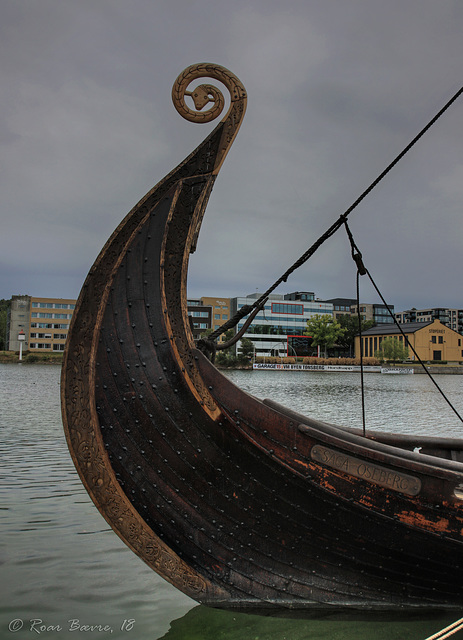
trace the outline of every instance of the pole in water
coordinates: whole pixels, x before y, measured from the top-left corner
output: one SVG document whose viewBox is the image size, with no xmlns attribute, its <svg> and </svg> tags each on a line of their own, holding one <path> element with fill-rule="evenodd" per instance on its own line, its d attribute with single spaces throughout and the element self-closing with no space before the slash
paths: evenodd
<svg viewBox="0 0 463 640">
<path fill-rule="evenodd" d="M 463 629 L 463 617 L 452 624 L 433 635 L 424 640 L 444 640 L 448 638 L 457 632 Z"/>
</svg>

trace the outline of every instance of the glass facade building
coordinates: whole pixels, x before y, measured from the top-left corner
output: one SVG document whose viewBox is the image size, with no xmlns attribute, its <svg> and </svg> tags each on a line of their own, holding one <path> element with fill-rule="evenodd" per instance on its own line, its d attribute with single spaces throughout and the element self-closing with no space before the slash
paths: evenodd
<svg viewBox="0 0 463 640">
<path fill-rule="evenodd" d="M 305 334 L 307 320 L 317 314 L 326 314 L 333 315 L 333 304 L 322 301 L 315 300 L 313 294 L 297 292 L 285 295 L 272 294 L 261 311 L 257 315 L 243 337 L 251 339 L 255 348 L 255 356 L 262 356 L 311 355 L 310 339 Z M 251 305 L 259 298 L 261 294 L 254 294 L 244 297 L 232 298 L 232 313 L 234 314 L 245 305 Z M 246 316 L 239 323 L 236 329 L 240 331 L 246 321 Z M 238 353 L 241 347 L 239 342 L 237 349 Z"/>
</svg>

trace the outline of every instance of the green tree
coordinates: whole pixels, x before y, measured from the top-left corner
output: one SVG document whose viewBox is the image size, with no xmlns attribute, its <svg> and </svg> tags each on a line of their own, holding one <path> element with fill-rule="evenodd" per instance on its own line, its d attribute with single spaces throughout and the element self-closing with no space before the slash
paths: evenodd
<svg viewBox="0 0 463 640">
<path fill-rule="evenodd" d="M 238 362 L 238 358 L 234 352 L 234 345 L 233 345 L 224 349 L 217 350 L 215 362 L 218 364 L 231 367 L 236 365 Z M 224 336 L 225 342 L 227 342 L 233 338 L 235 334 L 233 327 L 226 332 Z"/>
<path fill-rule="evenodd" d="M 7 317 L 8 311 L 10 304 L 10 300 L 0 299 L 0 350 L 5 350 L 7 337 L 6 335 L 7 325 Z"/>
<path fill-rule="evenodd" d="M 254 352 L 254 343 L 248 338 L 243 337 L 241 340 L 241 350 L 240 357 L 242 357 L 245 361 L 249 361 L 252 359 Z"/>
<path fill-rule="evenodd" d="M 327 350 L 335 345 L 339 338 L 347 331 L 330 315 L 326 314 L 316 314 L 307 321 L 305 335 L 312 337 L 312 345 L 318 345 L 323 348 L 324 356 L 326 358 Z"/>
<path fill-rule="evenodd" d="M 375 352 L 375 356 L 380 360 L 399 361 L 406 360 L 409 356 L 409 352 L 408 347 L 404 345 L 402 341 L 400 341 L 395 337 L 387 337 L 382 340 L 380 349 Z"/>
<path fill-rule="evenodd" d="M 357 315 L 349 315 L 345 314 L 338 317 L 337 321 L 346 331 L 337 339 L 337 344 L 344 349 L 349 350 L 350 355 L 354 355 L 355 336 L 359 335 L 358 317 Z M 362 332 L 374 326 L 374 322 L 371 320 L 361 320 L 361 330 Z"/>
</svg>

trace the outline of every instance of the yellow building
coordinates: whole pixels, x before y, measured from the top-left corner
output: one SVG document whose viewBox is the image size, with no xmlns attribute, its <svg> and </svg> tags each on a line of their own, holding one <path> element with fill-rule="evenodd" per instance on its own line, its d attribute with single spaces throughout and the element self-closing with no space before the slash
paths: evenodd
<svg viewBox="0 0 463 640">
<path fill-rule="evenodd" d="M 25 296 L 12 296 L 10 312 L 8 319 L 8 344 L 7 349 L 17 351 L 19 347 L 18 334 L 22 331 L 25 335 L 25 349 L 34 352 L 63 352 L 70 323 L 75 306 L 76 300 L 72 299 L 48 298 Z"/>
<path fill-rule="evenodd" d="M 217 329 L 230 319 L 231 308 L 230 305 L 230 299 L 222 297 L 205 297 L 201 297 L 201 301 L 204 306 L 211 307 L 212 311 L 211 322 L 211 327 L 214 332 Z M 219 342 L 223 342 L 225 338 L 223 334 L 219 339 Z"/>
<path fill-rule="evenodd" d="M 69 327 L 76 301 L 73 299 L 56 299 L 31 297 L 30 318 L 29 351 L 50 351 L 57 352 L 64 351 L 65 344 Z"/>
<path fill-rule="evenodd" d="M 458 362 L 463 361 L 462 335 L 446 326 L 437 319 L 432 322 L 425 323 L 421 322 L 400 324 L 401 328 L 406 337 L 406 341 L 416 352 L 422 361 L 437 361 Z M 364 357 L 373 357 L 380 348 L 383 339 L 393 337 L 403 343 L 404 339 L 395 323 L 386 325 L 376 326 L 363 332 L 362 336 Z M 356 357 L 360 357 L 360 340 L 358 335 L 355 340 L 355 351 Z M 417 359 L 410 348 L 408 357 L 412 360 Z"/>
</svg>

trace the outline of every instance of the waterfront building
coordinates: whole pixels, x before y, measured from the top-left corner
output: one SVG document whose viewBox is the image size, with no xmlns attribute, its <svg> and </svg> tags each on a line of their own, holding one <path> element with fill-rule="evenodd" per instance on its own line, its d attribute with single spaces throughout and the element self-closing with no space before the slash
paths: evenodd
<svg viewBox="0 0 463 640">
<path fill-rule="evenodd" d="M 393 323 L 393 319 L 391 313 L 394 315 L 394 306 L 392 305 L 387 306 L 383 304 L 371 303 L 366 303 L 360 302 L 360 313 L 364 321 L 373 321 L 375 325 Z M 342 315 L 357 316 L 357 300 L 349 298 L 334 298 L 325 301 L 332 304 L 333 304 L 333 315 L 336 320 Z"/>
<path fill-rule="evenodd" d="M 231 315 L 231 303 L 230 298 L 220 297 L 210 297 L 204 296 L 201 298 L 203 305 L 211 307 L 211 318 L 212 328 L 214 331 L 217 329 L 230 319 Z M 224 339 L 224 336 L 221 336 L 219 341 Z"/>
<path fill-rule="evenodd" d="M 310 292 L 296 292 L 283 295 L 271 294 L 263 309 L 257 315 L 243 337 L 249 338 L 254 343 L 255 355 L 262 356 L 311 355 L 311 340 L 305 333 L 307 320 L 317 314 L 326 314 L 333 315 L 333 304 L 315 299 L 314 294 Z M 245 297 L 239 297 L 231 299 L 231 311 L 233 315 L 245 305 L 252 305 L 260 296 L 259 292 Z M 245 317 L 237 324 L 236 331 L 240 330 L 246 321 Z M 240 352 L 240 341 L 237 346 L 237 351 Z"/>
<path fill-rule="evenodd" d="M 198 299 L 188 299 L 187 303 L 188 313 L 193 332 L 193 336 L 195 340 L 199 339 L 206 331 L 210 330 L 214 331 L 230 319 L 230 299 L 222 297 L 209 297 L 205 296 Z M 225 335 L 219 337 L 218 343 L 225 340 Z"/>
<path fill-rule="evenodd" d="M 462 335 L 437 320 L 427 322 L 419 322 L 400 324 L 400 327 L 405 335 L 405 345 L 411 345 L 423 362 L 434 361 L 459 362 L 463 360 Z M 364 357 L 373 357 L 380 348 L 382 342 L 385 338 L 392 337 L 403 343 L 404 339 L 395 323 L 388 326 L 384 325 L 372 327 L 362 333 L 363 351 Z M 360 358 L 360 339 L 358 335 L 355 339 L 355 356 Z M 409 360 L 416 360 L 413 352 L 409 349 Z"/>
<path fill-rule="evenodd" d="M 70 323 L 75 306 L 76 300 L 72 299 L 50 298 L 35 297 L 27 295 L 13 295 L 7 321 L 7 350 L 19 351 L 18 335 L 21 330 L 25 333 L 24 348 L 32 352 L 62 352 L 64 349 Z"/>
<path fill-rule="evenodd" d="M 188 299 L 187 304 L 188 312 L 188 316 L 190 320 L 190 327 L 193 333 L 193 338 L 197 340 L 209 330 L 212 328 L 212 308 L 203 304 L 201 299 Z"/>
<path fill-rule="evenodd" d="M 396 313 L 395 316 L 399 323 L 420 323 L 429 322 L 438 319 L 445 325 L 463 335 L 463 309 L 449 308 L 437 308 L 419 309 L 413 308 L 408 310 Z"/>
</svg>

